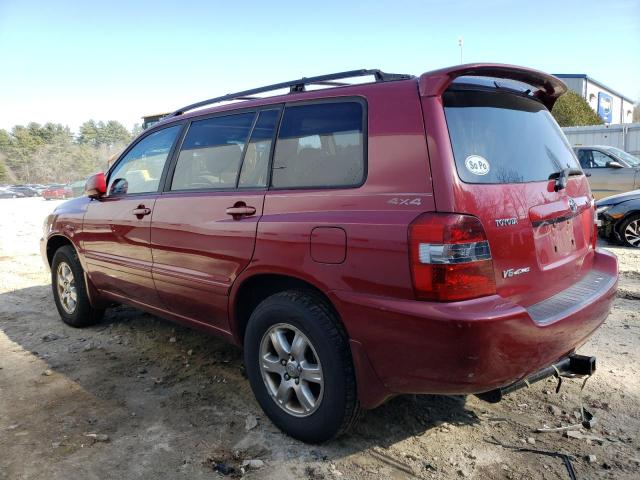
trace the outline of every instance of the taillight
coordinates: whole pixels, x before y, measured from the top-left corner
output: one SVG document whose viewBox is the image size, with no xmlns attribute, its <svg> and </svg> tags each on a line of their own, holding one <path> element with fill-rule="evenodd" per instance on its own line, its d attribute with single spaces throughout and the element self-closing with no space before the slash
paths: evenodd
<svg viewBox="0 0 640 480">
<path fill-rule="evenodd" d="M 414 289 L 417 298 L 425 300 L 446 301 L 457 301 L 475 298 L 496 293 L 495 276 L 490 249 L 482 224 L 476 217 L 459 214 L 426 213 L 417 218 L 409 227 L 410 258 Z"/>
</svg>

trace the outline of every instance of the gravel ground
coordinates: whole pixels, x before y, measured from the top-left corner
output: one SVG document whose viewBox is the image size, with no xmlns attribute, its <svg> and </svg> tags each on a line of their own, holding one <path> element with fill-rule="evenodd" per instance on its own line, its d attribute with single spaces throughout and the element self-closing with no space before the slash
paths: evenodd
<svg viewBox="0 0 640 480">
<path fill-rule="evenodd" d="M 558 395 L 551 379 L 511 395 L 495 406 L 471 397 L 401 396 L 366 414 L 354 432 L 326 445 L 308 446 L 283 435 L 263 415 L 244 376 L 240 351 L 216 339 L 125 306 L 109 310 L 101 324 L 81 331 L 65 326 L 59 319 L 52 299 L 49 275 L 42 264 L 37 247 L 43 218 L 58 203 L 31 198 L 0 201 L 0 479 L 88 479 L 127 478 L 208 479 L 223 477 L 214 466 L 234 468 L 233 476 L 273 479 L 399 479 L 412 478 L 547 479 L 570 478 L 562 458 L 522 449 L 568 454 L 578 478 L 637 478 L 640 460 L 640 250 L 608 246 L 620 258 L 620 292 L 607 322 L 580 351 L 598 356 L 599 372 L 587 382 L 581 397 L 586 407 L 599 418 L 592 431 L 579 430 L 569 438 L 560 433 L 534 433 L 535 427 L 572 425 L 580 408 L 580 381 L 566 379 Z M 246 460 L 255 460 L 243 469 Z"/>
</svg>

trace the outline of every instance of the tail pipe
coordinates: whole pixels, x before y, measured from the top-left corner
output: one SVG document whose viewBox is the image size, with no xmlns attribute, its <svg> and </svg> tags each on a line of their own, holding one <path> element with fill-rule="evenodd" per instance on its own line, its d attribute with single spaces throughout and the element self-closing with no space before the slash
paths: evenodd
<svg viewBox="0 0 640 480">
<path fill-rule="evenodd" d="M 500 401 L 504 395 L 511 393 L 522 388 L 527 387 L 531 384 L 552 376 L 563 376 L 567 377 L 591 375 L 596 371 L 596 357 L 575 354 L 571 354 L 557 362 L 536 372 L 525 378 L 509 385 L 476 395 L 479 398 L 490 403 L 496 403 Z"/>
</svg>

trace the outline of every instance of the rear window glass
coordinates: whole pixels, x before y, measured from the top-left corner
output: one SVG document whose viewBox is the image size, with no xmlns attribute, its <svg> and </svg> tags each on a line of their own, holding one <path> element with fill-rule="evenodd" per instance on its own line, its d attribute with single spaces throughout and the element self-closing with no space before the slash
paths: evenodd
<svg viewBox="0 0 640 480">
<path fill-rule="evenodd" d="M 559 127 L 547 109 L 538 101 L 508 93 L 468 90 L 444 92 L 445 113 L 457 169 L 460 178 L 466 183 L 520 183 L 547 180 L 551 174 L 566 168 L 579 168 L 570 146 Z"/>
<path fill-rule="evenodd" d="M 362 184 L 364 176 L 363 109 L 359 102 L 331 102 L 287 107 L 283 115 L 275 153 L 271 186 L 278 188 L 323 187 L 344 187 Z"/>
</svg>

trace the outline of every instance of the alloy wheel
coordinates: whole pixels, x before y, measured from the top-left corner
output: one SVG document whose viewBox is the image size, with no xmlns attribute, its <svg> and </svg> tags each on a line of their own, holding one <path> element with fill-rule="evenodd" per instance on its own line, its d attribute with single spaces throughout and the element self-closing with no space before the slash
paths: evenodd
<svg viewBox="0 0 640 480">
<path fill-rule="evenodd" d="M 630 222 L 626 227 L 623 233 L 625 240 L 631 245 L 635 247 L 640 247 L 640 219 L 637 219 Z"/>
<path fill-rule="evenodd" d="M 56 283 L 57 290 L 60 303 L 65 312 L 69 314 L 73 314 L 76 308 L 77 302 L 77 294 L 73 272 L 68 264 L 64 261 L 59 263 L 57 270 Z"/>
<path fill-rule="evenodd" d="M 321 403 L 324 390 L 324 380 L 321 363 L 314 347 L 308 337 L 297 328 L 285 323 L 280 323 L 273 326 L 266 331 L 261 340 L 259 361 L 263 380 L 268 392 L 275 403 L 289 414 L 298 417 L 307 417 L 317 410 Z"/>
</svg>

